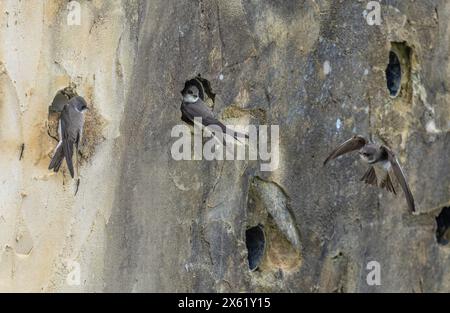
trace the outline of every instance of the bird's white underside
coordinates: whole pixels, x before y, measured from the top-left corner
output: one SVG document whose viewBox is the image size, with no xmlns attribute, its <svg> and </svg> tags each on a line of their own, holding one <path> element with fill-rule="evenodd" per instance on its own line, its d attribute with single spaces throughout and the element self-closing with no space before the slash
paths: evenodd
<svg viewBox="0 0 450 313">
<path fill-rule="evenodd" d="M 195 96 L 188 94 L 184 96 L 184 101 L 188 103 L 194 103 L 200 98 L 197 96 Z"/>
<path fill-rule="evenodd" d="M 378 184 L 380 184 L 385 180 L 387 175 L 389 175 L 390 172 L 392 167 L 391 168 L 391 163 L 388 161 L 383 161 L 376 163 L 373 165 L 375 170 L 376 176 L 377 174 Z"/>
</svg>

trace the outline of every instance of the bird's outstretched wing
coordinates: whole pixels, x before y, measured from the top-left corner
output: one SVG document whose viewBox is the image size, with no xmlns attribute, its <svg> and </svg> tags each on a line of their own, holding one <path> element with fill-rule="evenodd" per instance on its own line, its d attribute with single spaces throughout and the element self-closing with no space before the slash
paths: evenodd
<svg viewBox="0 0 450 313">
<path fill-rule="evenodd" d="M 346 153 L 361 149 L 363 146 L 367 144 L 367 140 L 363 137 L 358 135 L 355 135 L 350 139 L 346 141 L 339 146 L 334 150 L 331 153 L 324 162 L 323 165 L 326 165 L 328 161 L 337 158 L 337 157 Z"/>
<path fill-rule="evenodd" d="M 406 179 L 402 169 L 397 159 L 397 158 L 391 149 L 385 146 L 380 147 L 385 150 L 388 156 L 388 159 L 391 165 L 393 173 L 395 174 L 396 178 L 400 185 L 405 195 L 408 205 L 409 209 L 413 212 L 415 212 L 415 205 L 413 196 L 406 181 Z"/>
</svg>

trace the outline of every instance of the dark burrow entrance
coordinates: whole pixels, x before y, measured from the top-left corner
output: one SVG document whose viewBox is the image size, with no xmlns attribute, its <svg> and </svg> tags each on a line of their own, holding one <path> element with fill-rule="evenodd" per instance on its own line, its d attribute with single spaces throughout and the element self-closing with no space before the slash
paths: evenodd
<svg viewBox="0 0 450 313">
<path fill-rule="evenodd" d="M 441 212 L 436 218 L 437 227 L 436 232 L 436 238 L 438 243 L 442 245 L 446 245 L 449 243 L 450 239 L 450 207 L 444 207 L 441 211 Z"/>
<path fill-rule="evenodd" d="M 389 91 L 390 96 L 393 97 L 401 96 L 402 97 L 408 97 L 410 93 L 410 83 L 411 69 L 412 49 L 408 46 L 406 42 L 391 42 L 391 49 L 389 53 L 389 61 L 385 71 L 387 87 Z"/>
<path fill-rule="evenodd" d="M 266 242 L 264 231 L 262 225 L 257 225 L 246 230 L 246 244 L 248 252 L 248 259 L 249 269 L 252 271 L 257 270 L 262 261 L 264 254 L 265 250 Z"/>
<path fill-rule="evenodd" d="M 397 96 L 400 90 L 401 84 L 401 67 L 400 62 L 395 52 L 391 51 L 390 50 L 389 57 L 389 62 L 386 71 L 387 88 L 389 89 L 390 95 L 394 97 Z"/>
<path fill-rule="evenodd" d="M 278 277 L 279 273 L 291 273 L 297 271 L 300 267 L 302 259 L 300 253 L 300 239 L 295 220 L 289 210 L 288 205 L 289 200 L 281 188 L 276 183 L 262 180 L 258 177 L 254 177 L 250 183 L 247 204 L 247 228 L 245 232 L 245 238 L 247 253 L 249 270 L 254 272 L 253 278 L 257 279 L 263 277 L 270 279 Z"/>
</svg>

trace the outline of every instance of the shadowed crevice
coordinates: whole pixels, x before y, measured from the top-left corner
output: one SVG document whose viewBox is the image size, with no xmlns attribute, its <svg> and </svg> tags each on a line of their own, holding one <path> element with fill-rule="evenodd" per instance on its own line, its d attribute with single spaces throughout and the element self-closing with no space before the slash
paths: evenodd
<svg viewBox="0 0 450 313">
<path fill-rule="evenodd" d="M 408 46 L 406 42 L 391 42 L 391 49 L 389 53 L 389 60 L 385 71 L 387 87 L 391 97 L 400 97 L 409 99 L 411 92 L 411 81 L 412 59 L 412 48 Z"/>
<path fill-rule="evenodd" d="M 248 259 L 249 269 L 252 271 L 257 270 L 263 258 L 265 250 L 266 242 L 264 231 L 262 225 L 257 225 L 246 230 L 246 245 L 248 253 Z"/>
<path fill-rule="evenodd" d="M 391 96 L 396 97 L 399 93 L 401 86 L 401 76 L 402 74 L 400 62 L 396 54 L 392 51 L 390 51 L 389 56 L 389 62 L 386 69 L 386 73 L 387 87 L 389 90 Z"/>
<path fill-rule="evenodd" d="M 298 270 L 301 264 L 301 245 L 299 233 L 293 216 L 288 206 L 289 199 L 281 187 L 273 182 L 263 180 L 256 176 L 251 182 L 249 192 L 247 204 L 247 224 L 249 228 L 246 231 L 246 243 L 250 270 L 268 274 L 280 271 L 290 272 Z"/>
<path fill-rule="evenodd" d="M 436 218 L 437 227 L 436 232 L 436 239 L 438 243 L 438 244 L 443 245 L 449 245 L 448 244 L 450 240 L 450 207 L 444 207 Z"/>
</svg>

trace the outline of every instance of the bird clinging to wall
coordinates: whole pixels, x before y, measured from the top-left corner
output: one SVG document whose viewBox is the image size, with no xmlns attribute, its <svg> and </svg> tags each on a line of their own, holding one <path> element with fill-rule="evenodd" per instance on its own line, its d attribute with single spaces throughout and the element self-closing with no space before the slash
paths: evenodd
<svg viewBox="0 0 450 313">
<path fill-rule="evenodd" d="M 49 170 L 53 169 L 54 172 L 58 172 L 64 158 L 65 159 L 72 178 L 74 177 L 74 170 L 72 158 L 73 156 L 73 146 L 76 145 L 77 150 L 82 137 L 84 122 L 84 115 L 87 109 L 87 102 L 80 96 L 75 96 L 69 100 L 63 109 L 60 117 L 58 126 L 59 142 L 57 146 L 53 157 L 49 165 Z"/>
</svg>

